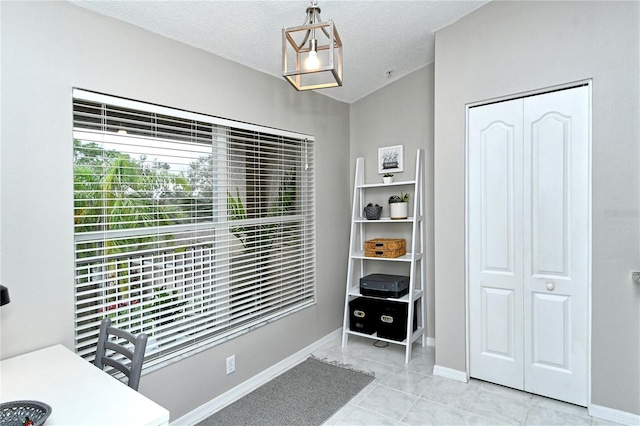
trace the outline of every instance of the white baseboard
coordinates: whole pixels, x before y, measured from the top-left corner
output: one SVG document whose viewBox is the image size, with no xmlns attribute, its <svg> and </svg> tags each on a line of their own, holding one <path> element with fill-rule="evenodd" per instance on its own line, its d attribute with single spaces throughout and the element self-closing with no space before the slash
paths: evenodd
<svg viewBox="0 0 640 426">
<path fill-rule="evenodd" d="M 427 342 L 426 340 L 427 346 L 431 346 L 435 347 L 435 338 L 429 337 L 427 337 Z"/>
<path fill-rule="evenodd" d="M 447 378 L 455 380 L 466 383 L 468 380 L 467 373 L 463 371 L 456 370 L 438 365 L 434 365 L 433 375 Z"/>
<path fill-rule="evenodd" d="M 602 406 L 591 404 L 588 410 L 590 416 L 624 425 L 635 426 L 640 425 L 640 415 L 638 415 Z"/>
<path fill-rule="evenodd" d="M 190 426 L 199 422 L 205 419 L 217 411 L 227 406 L 266 383 L 283 372 L 302 362 L 315 351 L 340 336 L 342 332 L 342 327 L 285 359 L 249 379 L 212 400 L 202 405 L 194 410 L 171 422 L 171 426 Z"/>
</svg>

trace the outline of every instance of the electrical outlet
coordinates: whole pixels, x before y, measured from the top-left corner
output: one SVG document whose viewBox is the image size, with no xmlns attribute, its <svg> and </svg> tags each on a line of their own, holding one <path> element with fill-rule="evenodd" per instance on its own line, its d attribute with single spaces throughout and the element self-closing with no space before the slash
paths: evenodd
<svg viewBox="0 0 640 426">
<path fill-rule="evenodd" d="M 234 372 L 235 370 L 235 355 L 232 355 L 226 359 L 226 374 L 228 375 Z"/>
<path fill-rule="evenodd" d="M 640 284 L 640 271 L 632 271 L 632 281 L 637 284 Z"/>
</svg>

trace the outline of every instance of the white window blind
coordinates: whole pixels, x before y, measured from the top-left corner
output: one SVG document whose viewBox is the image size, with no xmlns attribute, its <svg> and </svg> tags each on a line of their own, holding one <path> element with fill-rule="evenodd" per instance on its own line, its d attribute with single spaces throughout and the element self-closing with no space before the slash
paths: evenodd
<svg viewBox="0 0 640 426">
<path fill-rule="evenodd" d="M 75 343 L 78 354 L 93 360 L 101 318 L 111 317 L 115 325 L 135 333 L 146 332 L 149 336 L 144 368 L 178 359 L 315 303 L 315 226 L 313 137 L 75 89 L 73 95 L 74 145 L 75 275 Z"/>
</svg>

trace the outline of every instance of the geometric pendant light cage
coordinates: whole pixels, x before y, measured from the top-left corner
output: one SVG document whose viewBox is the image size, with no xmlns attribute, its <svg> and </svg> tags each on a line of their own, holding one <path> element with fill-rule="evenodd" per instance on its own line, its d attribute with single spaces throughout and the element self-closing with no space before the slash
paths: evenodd
<svg viewBox="0 0 640 426">
<path fill-rule="evenodd" d="M 311 5 L 306 10 L 306 19 L 302 26 L 289 27 L 282 30 L 283 66 L 283 76 L 296 90 L 303 91 L 342 86 L 342 42 L 332 20 L 322 22 L 320 16 L 321 11 L 316 0 L 311 0 Z"/>
</svg>

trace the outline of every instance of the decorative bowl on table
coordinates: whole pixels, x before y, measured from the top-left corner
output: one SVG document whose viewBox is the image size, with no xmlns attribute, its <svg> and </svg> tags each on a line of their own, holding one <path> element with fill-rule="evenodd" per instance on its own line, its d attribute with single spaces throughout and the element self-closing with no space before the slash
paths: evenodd
<svg viewBox="0 0 640 426">
<path fill-rule="evenodd" d="M 23 401 L 14 401 L 2 403 L 0 405 L 0 425 L 5 426 L 23 426 L 26 424 L 37 426 L 43 425 L 51 413 L 51 407 L 44 403 L 37 401 L 21 400 Z M 29 419 L 32 423 L 28 423 Z"/>
</svg>

